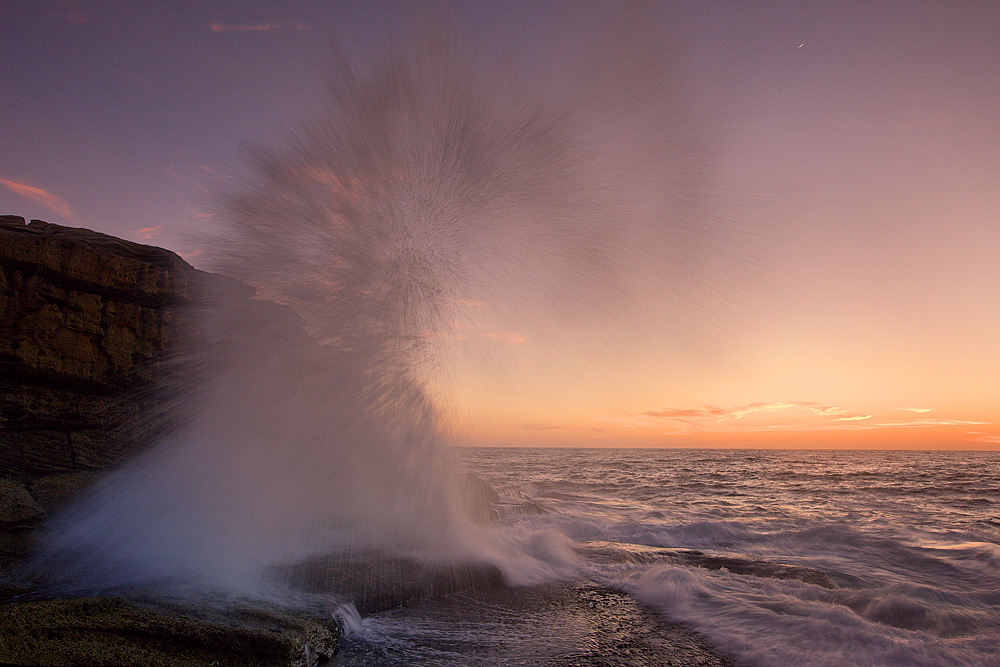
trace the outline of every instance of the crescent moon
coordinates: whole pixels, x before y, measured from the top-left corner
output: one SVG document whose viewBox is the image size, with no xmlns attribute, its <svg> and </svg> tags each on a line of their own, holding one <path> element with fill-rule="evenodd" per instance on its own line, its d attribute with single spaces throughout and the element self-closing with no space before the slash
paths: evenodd
<svg viewBox="0 0 1000 667">
<path fill-rule="evenodd" d="M 795 47 L 797 48 L 802 48 L 804 45 L 804 43 L 800 43 L 800 44 Z"/>
</svg>

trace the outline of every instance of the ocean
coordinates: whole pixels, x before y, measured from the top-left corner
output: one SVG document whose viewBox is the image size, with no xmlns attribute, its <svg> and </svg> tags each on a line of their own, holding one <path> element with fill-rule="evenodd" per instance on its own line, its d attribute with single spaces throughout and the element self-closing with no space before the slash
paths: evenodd
<svg viewBox="0 0 1000 667">
<path fill-rule="evenodd" d="M 547 544 L 553 559 L 572 559 L 579 576 L 624 592 L 665 619 L 689 627 L 738 665 L 762 667 L 814 666 L 1000 666 L 1000 452 L 485 448 L 456 450 L 461 467 L 483 478 L 509 498 L 529 497 L 549 512 L 501 518 L 496 529 Z M 704 568 L 654 560 L 590 558 L 586 555 L 648 547 L 692 550 L 747 562 L 770 561 L 825 572 L 835 589 L 791 579 Z M 380 624 L 370 620 L 369 635 L 407 631 L 417 644 L 444 626 L 416 631 L 412 622 Z M 460 656 L 427 664 L 480 664 Z"/>
</svg>

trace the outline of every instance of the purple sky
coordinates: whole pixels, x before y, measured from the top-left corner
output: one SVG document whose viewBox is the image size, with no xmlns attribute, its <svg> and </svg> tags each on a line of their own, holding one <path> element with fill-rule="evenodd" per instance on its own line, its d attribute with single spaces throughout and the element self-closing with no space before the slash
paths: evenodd
<svg viewBox="0 0 1000 667">
<path fill-rule="evenodd" d="M 873 413 L 891 406 L 939 410 L 992 424 L 999 420 L 1000 326 L 1000 2 L 806 2 L 694 0 L 663 5 L 664 35 L 680 35 L 683 67 L 704 104 L 717 119 L 721 177 L 735 193 L 731 214 L 781 245 L 768 278 L 775 286 L 754 353 L 755 375 L 742 370 L 722 388 L 690 400 L 734 404 L 754 402 L 834 403 Z M 317 97 L 317 85 L 332 42 L 358 57 L 404 30 L 423 6 L 455 12 L 468 29 L 515 47 L 546 39 L 559 5 L 545 2 L 394 2 L 387 0 L 272 2 L 163 2 L 18 0 L 0 4 L 0 212 L 75 225 L 175 249 L 197 264 L 199 251 L 189 232 L 211 227 L 212 189 L 245 172 L 245 147 L 273 144 Z M 663 410 L 661 405 L 635 405 L 636 412 Z"/>
</svg>

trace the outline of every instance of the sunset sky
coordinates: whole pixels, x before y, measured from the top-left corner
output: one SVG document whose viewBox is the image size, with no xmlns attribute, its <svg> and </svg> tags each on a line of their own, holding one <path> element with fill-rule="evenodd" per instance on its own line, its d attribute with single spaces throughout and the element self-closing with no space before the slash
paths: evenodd
<svg viewBox="0 0 1000 667">
<path fill-rule="evenodd" d="M 543 316 L 493 318 L 482 294 L 460 294 L 443 343 L 449 359 L 461 359 L 468 345 L 473 366 L 455 362 L 440 388 L 461 442 L 488 445 L 838 447 L 1000 449 L 1000 24 L 997 0 L 811 2 L 693 0 L 662 5 L 663 31 L 676 45 L 685 78 L 713 125 L 716 176 L 724 201 L 716 212 L 753 233 L 756 246 L 732 312 L 719 322 L 719 345 L 681 351 L 657 337 L 655 297 L 642 303 L 653 315 L 635 320 L 641 331 L 598 352 Z M 204 249 L 196 238 L 216 224 L 213 194 L 247 174 L 246 148 L 277 142 L 317 97 L 317 85 L 334 41 L 351 57 L 363 58 L 414 22 L 416 5 L 452 12 L 471 33 L 526 49 L 549 34 L 559 5 L 540 1 L 403 2 L 386 0 L 143 2 L 27 0 L 0 4 L 0 212 L 87 228 L 175 250 L 197 266 Z"/>
</svg>

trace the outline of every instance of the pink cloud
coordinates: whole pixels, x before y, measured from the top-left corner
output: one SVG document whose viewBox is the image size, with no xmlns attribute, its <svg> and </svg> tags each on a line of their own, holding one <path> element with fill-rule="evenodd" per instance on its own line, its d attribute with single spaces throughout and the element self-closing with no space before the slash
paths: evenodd
<svg viewBox="0 0 1000 667">
<path fill-rule="evenodd" d="M 211 31 L 220 33 L 231 32 L 262 32 L 280 29 L 280 25 L 266 23 L 254 24 L 228 25 L 216 21 L 212 21 L 207 25 Z"/>
<path fill-rule="evenodd" d="M 314 24 L 306 24 L 294 22 L 286 27 L 279 24 L 269 23 L 245 24 L 224 24 L 214 20 L 208 24 L 209 29 L 214 32 L 222 33 L 235 32 L 263 32 L 286 29 L 297 30 L 295 31 L 311 30 Z"/>
<path fill-rule="evenodd" d="M 905 427 L 920 428 L 942 426 L 991 425 L 993 422 L 951 419 L 923 419 L 909 422 L 899 422 L 881 423 L 874 425 L 878 427 L 885 427 L 900 428 Z"/>
<path fill-rule="evenodd" d="M 704 422 L 709 421 L 716 424 L 729 423 L 728 429 L 736 427 L 736 423 L 748 415 L 759 413 L 779 413 L 791 410 L 822 420 L 812 428 L 846 428 L 848 423 L 866 421 L 872 419 L 873 415 L 829 405 L 821 405 L 811 402 L 755 402 L 729 408 L 725 408 L 708 405 L 698 408 L 688 409 L 667 408 L 662 410 L 644 412 L 636 417 L 646 417 L 674 422 L 672 429 L 682 428 L 687 430 L 704 428 Z M 810 428 L 799 419 L 793 424 L 768 424 L 767 429 L 799 429 Z M 652 421 L 644 423 L 640 420 L 637 424 L 644 426 L 652 425 Z M 756 428 L 754 425 L 746 428 Z"/>
<path fill-rule="evenodd" d="M 791 408 L 805 407 L 809 404 L 794 402 L 774 402 L 770 403 L 762 402 L 755 402 L 731 409 L 731 416 L 735 419 L 740 419 L 746 415 L 761 412 L 768 412 L 779 411 Z"/>
<path fill-rule="evenodd" d="M 801 425 L 769 425 L 768 429 L 799 430 L 821 430 L 833 428 L 840 430 L 858 430 L 869 431 L 883 429 L 911 428 L 916 429 L 924 428 L 984 425 L 990 425 L 994 422 L 981 422 L 977 421 L 948 419 L 932 420 L 927 419 L 908 422 L 883 422 L 843 423 L 820 425 L 805 427 Z M 839 419 L 833 421 L 842 422 L 846 420 Z"/>
<path fill-rule="evenodd" d="M 1000 434 L 981 432 L 975 431 L 971 431 L 966 433 L 971 436 L 974 442 L 976 442 L 1000 445 Z"/>
<path fill-rule="evenodd" d="M 513 345 L 517 345 L 525 343 L 527 339 L 522 334 L 515 332 L 508 332 L 506 333 L 496 332 L 482 334 L 484 338 L 505 342 Z"/>
<path fill-rule="evenodd" d="M 41 204 L 52 211 L 68 220 L 72 221 L 74 217 L 67 203 L 59 197 L 40 188 L 23 183 L 0 178 L 0 183 L 15 193 L 25 198 Z"/>
<path fill-rule="evenodd" d="M 728 411 L 724 409 L 712 406 L 703 406 L 705 407 L 694 409 L 678 409 L 668 408 L 658 411 L 652 411 L 642 412 L 643 415 L 651 417 L 670 419 L 681 419 L 715 417 L 721 417 L 726 416 Z"/>
<path fill-rule="evenodd" d="M 724 408 L 708 405 L 694 409 L 686 409 L 666 408 L 662 410 L 642 412 L 643 416 L 676 420 L 713 418 L 720 419 L 729 418 L 738 420 L 747 415 L 762 412 L 776 412 L 792 409 L 804 410 L 820 416 L 831 417 L 837 420 L 850 420 L 867 419 L 871 415 L 863 415 L 834 406 L 824 406 L 809 402 L 755 402 L 729 408 Z"/>
<path fill-rule="evenodd" d="M 941 418 L 927 418 L 920 415 L 932 410 L 923 408 L 901 409 L 916 413 L 911 420 L 880 421 L 874 414 L 812 402 L 757 402 L 731 407 L 702 406 L 697 408 L 668 408 L 621 416 L 601 416 L 594 418 L 600 428 L 618 434 L 633 432 L 659 433 L 666 435 L 693 435 L 758 431 L 762 432 L 833 431 L 874 431 L 890 429 L 921 429 L 939 427 L 971 427 L 992 425 L 996 422 Z M 1000 435 L 978 431 L 967 431 L 968 435 L 981 438 L 979 442 L 1000 444 Z M 760 412 L 757 419 L 743 419 L 743 417 Z"/>
<path fill-rule="evenodd" d="M 232 177 L 225 172 L 211 165 L 207 164 L 199 164 L 198 167 L 201 171 L 214 177 L 222 179 L 227 179 Z"/>
<path fill-rule="evenodd" d="M 214 219 L 214 215 L 210 213 L 206 212 L 200 211 L 191 207 L 188 208 L 194 218 L 198 220 L 209 220 Z"/>
<path fill-rule="evenodd" d="M 131 233 L 136 235 L 139 240 L 149 240 L 158 235 L 162 232 L 162 227 L 158 226 L 150 226 L 136 230 L 132 230 Z"/>
</svg>

